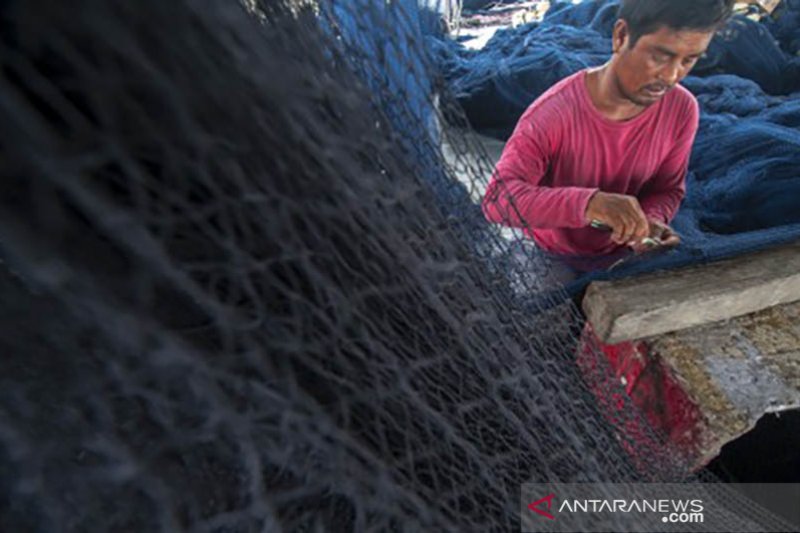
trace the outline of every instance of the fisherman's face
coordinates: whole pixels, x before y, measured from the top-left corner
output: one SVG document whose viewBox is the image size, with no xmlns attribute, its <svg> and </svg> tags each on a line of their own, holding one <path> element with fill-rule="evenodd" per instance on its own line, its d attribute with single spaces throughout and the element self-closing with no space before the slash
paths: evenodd
<svg viewBox="0 0 800 533">
<path fill-rule="evenodd" d="M 640 106 L 649 106 L 656 102 L 683 79 L 687 76 L 698 60 L 707 49 L 714 35 L 713 31 L 682 30 L 678 31 L 663 27 L 653 33 L 642 35 L 632 47 L 630 33 L 625 21 L 619 19 L 615 26 L 613 36 L 613 48 L 615 56 L 613 69 L 617 86 L 623 97 Z"/>
</svg>

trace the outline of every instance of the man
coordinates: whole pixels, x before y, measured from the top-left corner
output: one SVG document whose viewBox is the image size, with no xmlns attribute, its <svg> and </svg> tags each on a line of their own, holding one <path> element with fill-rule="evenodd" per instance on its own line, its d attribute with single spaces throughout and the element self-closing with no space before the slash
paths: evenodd
<svg viewBox="0 0 800 533">
<path fill-rule="evenodd" d="M 554 254 L 572 256 L 608 256 L 627 246 L 641 251 L 648 237 L 665 246 L 678 245 L 679 237 L 669 226 L 684 196 L 688 160 L 698 126 L 699 112 L 696 99 L 679 84 L 706 50 L 716 30 L 731 15 L 733 0 L 623 0 L 612 38 L 613 54 L 609 62 L 598 68 L 585 70 L 564 79 L 538 98 L 523 114 L 505 148 L 483 201 L 483 210 L 489 221 L 524 228 L 540 247 Z M 644 344 L 599 345 L 615 376 L 622 376 L 626 392 L 646 416 L 650 425 L 664 433 L 677 450 L 693 457 L 696 444 L 691 403 L 658 358 L 650 357 Z M 640 452 L 659 448 L 639 425 L 638 417 L 616 417 L 617 395 L 609 402 L 610 389 L 605 374 L 596 371 L 598 339 L 587 324 L 576 356 L 589 387 L 602 399 L 614 420 L 629 420 L 622 429 L 631 437 L 622 444 L 631 452 L 634 465 L 646 465 L 649 459 Z M 611 230 L 592 227 L 594 221 Z"/>
<path fill-rule="evenodd" d="M 521 117 L 501 156 L 483 201 L 483 212 L 489 221 L 523 228 L 541 248 L 555 254 L 573 256 L 598 256 L 615 253 L 627 245 L 641 252 L 649 242 L 675 247 L 681 239 L 669 226 L 685 194 L 685 178 L 691 149 L 698 126 L 698 104 L 690 92 L 679 85 L 706 50 L 717 28 L 731 16 L 734 0 L 623 0 L 612 37 L 613 55 L 606 65 L 578 72 L 556 84 L 534 102 Z"/>
</svg>

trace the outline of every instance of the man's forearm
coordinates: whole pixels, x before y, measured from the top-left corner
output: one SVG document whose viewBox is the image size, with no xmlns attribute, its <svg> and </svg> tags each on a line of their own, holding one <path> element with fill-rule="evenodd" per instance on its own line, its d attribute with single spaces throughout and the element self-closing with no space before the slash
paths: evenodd
<svg viewBox="0 0 800 533">
<path fill-rule="evenodd" d="M 588 222 L 585 218 L 586 208 L 590 199 L 597 189 L 577 187 L 565 187 L 555 188 L 532 185 L 521 180 L 511 179 L 495 179 L 491 183 L 482 203 L 483 212 L 489 221 L 513 227 L 524 227 L 544 229 L 571 228 L 585 227 Z"/>
</svg>

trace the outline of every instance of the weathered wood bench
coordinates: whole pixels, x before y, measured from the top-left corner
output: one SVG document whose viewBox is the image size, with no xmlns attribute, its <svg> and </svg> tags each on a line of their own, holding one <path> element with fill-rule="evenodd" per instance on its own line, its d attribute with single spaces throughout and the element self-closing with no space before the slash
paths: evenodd
<svg viewBox="0 0 800 533">
<path fill-rule="evenodd" d="M 628 341 L 644 341 L 652 354 L 663 362 L 701 414 L 697 429 L 702 445 L 698 462 L 702 464 L 716 456 L 723 445 L 749 431 L 764 414 L 800 408 L 800 243 L 789 245 L 720 262 L 609 282 L 597 282 L 590 285 L 583 300 L 583 308 L 599 339 L 610 344 Z"/>
</svg>

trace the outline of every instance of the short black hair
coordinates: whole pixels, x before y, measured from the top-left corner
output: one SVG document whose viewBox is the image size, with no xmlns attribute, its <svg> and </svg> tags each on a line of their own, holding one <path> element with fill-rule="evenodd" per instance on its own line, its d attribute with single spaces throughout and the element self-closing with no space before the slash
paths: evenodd
<svg viewBox="0 0 800 533">
<path fill-rule="evenodd" d="M 630 32 L 630 47 L 634 46 L 640 37 L 657 31 L 664 26 L 674 30 L 706 30 L 715 31 L 726 22 L 732 15 L 735 0 L 622 0 L 619 12 L 619 18 L 626 21 Z"/>
</svg>

